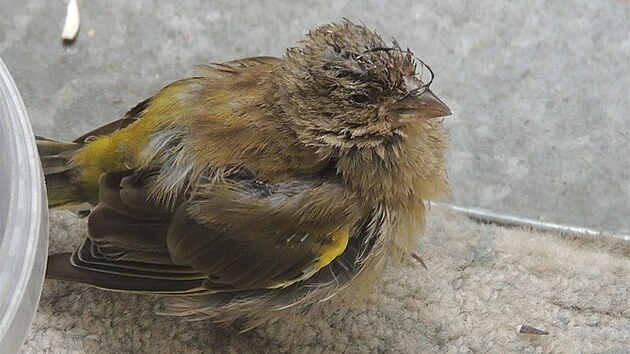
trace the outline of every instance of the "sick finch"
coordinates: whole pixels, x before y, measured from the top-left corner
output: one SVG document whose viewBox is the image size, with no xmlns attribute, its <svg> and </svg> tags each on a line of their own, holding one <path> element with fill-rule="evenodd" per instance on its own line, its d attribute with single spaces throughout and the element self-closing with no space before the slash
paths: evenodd
<svg viewBox="0 0 630 354">
<path fill-rule="evenodd" d="M 429 89 L 434 74 L 408 50 L 402 50 L 395 41 L 390 44 L 364 26 L 345 21 L 316 28 L 297 47 L 289 48 L 282 58 L 256 57 L 202 66 L 198 76 L 174 82 L 133 108 L 121 119 L 90 132 L 70 143 L 39 137 L 38 144 L 45 171 L 50 207 L 63 207 L 88 202 L 94 206 L 88 214 L 88 236 L 73 253 L 50 255 L 47 276 L 116 291 L 179 296 L 168 308 L 168 313 L 230 322 L 241 319 L 254 326 L 286 316 L 301 318 L 319 308 L 332 309 L 354 302 L 370 293 L 387 264 L 410 258 L 423 227 L 426 200 L 442 197 L 448 190 L 444 160 L 446 138 L 440 118 L 452 113 Z"/>
</svg>

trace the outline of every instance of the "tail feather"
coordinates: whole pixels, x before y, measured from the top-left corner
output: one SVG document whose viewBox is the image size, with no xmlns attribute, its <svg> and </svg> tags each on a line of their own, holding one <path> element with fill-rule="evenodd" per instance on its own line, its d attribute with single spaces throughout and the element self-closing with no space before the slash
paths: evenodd
<svg viewBox="0 0 630 354">
<path fill-rule="evenodd" d="M 83 202 L 78 190 L 78 187 L 74 181 L 76 173 L 75 169 L 71 166 L 71 158 L 74 153 L 84 145 L 76 142 L 68 142 L 37 136 L 36 143 L 45 177 L 48 199 L 48 203 L 50 208 L 80 204 Z"/>
<path fill-rule="evenodd" d="M 73 264 L 73 260 L 76 260 L 76 252 L 74 253 L 64 253 L 49 255 L 47 262 L 46 277 L 49 279 L 55 279 L 82 283 L 106 290 L 144 294 L 177 295 L 185 295 L 187 296 L 208 294 L 208 290 L 202 287 L 203 281 L 198 279 L 173 280 L 168 278 L 162 279 L 149 278 L 136 276 L 123 275 L 105 270 L 93 271 L 95 270 L 86 269 L 80 265 Z"/>
<path fill-rule="evenodd" d="M 62 157 L 58 155 L 54 155 L 52 156 L 41 156 L 40 160 L 42 165 L 43 169 L 47 175 L 57 174 L 61 172 L 68 171 L 69 169 L 68 164 L 68 160 L 66 157 Z"/>
</svg>

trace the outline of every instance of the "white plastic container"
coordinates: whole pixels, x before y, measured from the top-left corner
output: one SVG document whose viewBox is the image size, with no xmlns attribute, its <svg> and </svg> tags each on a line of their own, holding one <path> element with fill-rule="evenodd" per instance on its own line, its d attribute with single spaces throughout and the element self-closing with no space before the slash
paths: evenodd
<svg viewBox="0 0 630 354">
<path fill-rule="evenodd" d="M 31 126 L 22 99 L 4 63 L 0 58 L 0 353 L 16 353 L 22 345 L 35 313 L 41 292 L 47 255 L 48 233 L 48 211 L 43 176 Z"/>
</svg>

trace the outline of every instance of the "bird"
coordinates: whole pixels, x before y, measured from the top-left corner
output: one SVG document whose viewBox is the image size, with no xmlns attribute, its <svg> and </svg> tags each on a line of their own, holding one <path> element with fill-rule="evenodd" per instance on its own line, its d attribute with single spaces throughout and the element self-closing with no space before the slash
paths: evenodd
<svg viewBox="0 0 630 354">
<path fill-rule="evenodd" d="M 242 320 L 253 328 L 283 318 L 299 319 L 351 306 L 371 293 L 387 266 L 410 259 L 424 227 L 428 201 L 449 194 L 445 157 L 449 142 L 442 120 L 452 112 L 430 89 L 434 72 L 409 49 L 402 49 L 395 39 L 388 43 L 376 32 L 346 19 L 318 26 L 280 57 L 254 57 L 198 66 L 198 75 L 175 81 L 129 110 L 123 117 L 69 142 L 40 136 L 36 140 L 45 176 L 49 208 L 66 208 L 88 202 L 91 207 L 81 214 L 87 218 L 87 235 L 73 252 L 53 254 L 48 257 L 46 277 L 113 291 L 166 296 L 171 300 L 164 314 L 229 323 Z"/>
</svg>

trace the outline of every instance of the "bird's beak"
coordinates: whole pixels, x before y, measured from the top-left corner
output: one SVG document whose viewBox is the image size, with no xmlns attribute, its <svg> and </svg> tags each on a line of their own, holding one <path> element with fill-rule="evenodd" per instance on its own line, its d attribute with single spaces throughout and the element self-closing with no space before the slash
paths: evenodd
<svg viewBox="0 0 630 354">
<path fill-rule="evenodd" d="M 431 91 L 428 90 L 417 96 L 408 96 L 396 102 L 389 108 L 392 115 L 392 121 L 395 127 L 399 127 L 424 119 L 443 117 L 451 115 L 452 113 L 449 107 L 444 103 Z"/>
</svg>

